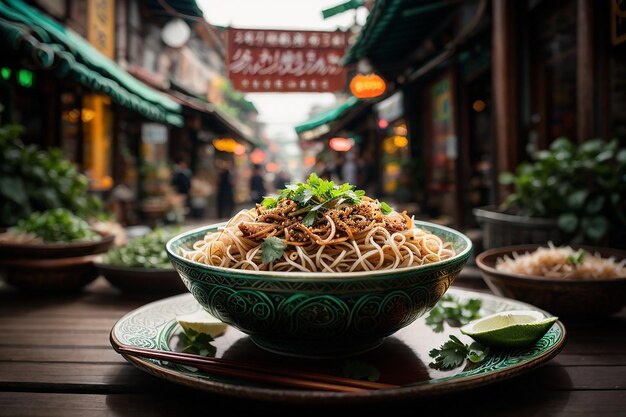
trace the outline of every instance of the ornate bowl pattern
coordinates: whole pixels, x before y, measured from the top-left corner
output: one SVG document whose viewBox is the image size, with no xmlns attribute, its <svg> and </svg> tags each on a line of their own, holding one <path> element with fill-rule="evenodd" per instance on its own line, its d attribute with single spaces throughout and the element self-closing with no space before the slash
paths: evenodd
<svg viewBox="0 0 626 417">
<path fill-rule="evenodd" d="M 418 226 L 426 228 L 443 239 L 452 242 L 457 253 L 453 258 L 429 265 L 385 271 L 348 273 L 256 272 L 214 267 L 185 259 L 178 255 L 178 248 L 189 247 L 208 232 L 217 230 L 220 225 L 209 226 L 187 232 L 170 240 L 166 246 L 171 261 L 188 289 L 199 303 L 214 316 L 248 334 L 255 343 L 265 349 L 283 354 L 313 357 L 330 357 L 356 354 L 377 347 L 385 337 L 408 325 L 431 309 L 448 289 L 465 264 L 471 253 L 471 241 L 461 233 L 445 227 L 425 222 L 416 222 Z"/>
</svg>

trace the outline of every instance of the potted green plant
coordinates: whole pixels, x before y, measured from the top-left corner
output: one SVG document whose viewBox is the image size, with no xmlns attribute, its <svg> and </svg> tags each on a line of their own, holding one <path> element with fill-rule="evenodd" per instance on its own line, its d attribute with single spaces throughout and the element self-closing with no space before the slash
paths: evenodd
<svg viewBox="0 0 626 417">
<path fill-rule="evenodd" d="M 67 160 L 60 149 L 41 150 L 34 145 L 25 145 L 19 138 L 23 128 L 18 125 L 5 125 L 0 127 L 0 227 L 5 228 L 13 226 L 33 213 L 59 208 L 64 208 L 84 218 L 90 218 L 103 215 L 103 205 L 101 200 L 88 192 L 88 180 L 71 161 Z"/>
<path fill-rule="evenodd" d="M 566 138 L 559 138 L 552 143 L 549 149 L 536 152 L 529 162 L 520 163 L 514 172 L 502 172 L 499 177 L 499 183 L 512 187 L 512 191 L 501 205 L 475 209 L 474 213 L 483 230 L 483 249 L 502 246 L 531 243 L 545 243 L 551 241 L 556 244 L 572 243 L 624 247 L 626 243 L 625 233 L 626 227 L 626 148 L 621 147 L 617 139 L 609 141 L 595 139 L 576 145 Z"/>
</svg>

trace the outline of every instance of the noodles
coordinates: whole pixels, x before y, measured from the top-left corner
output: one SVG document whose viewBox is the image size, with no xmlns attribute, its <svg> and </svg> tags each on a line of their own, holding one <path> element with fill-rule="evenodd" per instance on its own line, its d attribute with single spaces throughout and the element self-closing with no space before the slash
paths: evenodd
<svg viewBox="0 0 626 417">
<path fill-rule="evenodd" d="M 512 257 L 497 258 L 496 266 L 497 270 L 504 272 L 553 278 L 574 279 L 602 279 L 622 277 L 626 277 L 626 258 L 619 263 L 613 258 L 603 258 L 598 254 L 593 254 L 583 251 L 575 251 L 570 247 L 555 247 L 551 242 L 547 247 L 541 247 L 530 253 L 523 254 L 513 253 Z"/>
<path fill-rule="evenodd" d="M 219 231 L 209 233 L 201 240 L 194 243 L 192 250 L 181 250 L 181 256 L 194 261 L 220 267 L 259 271 L 302 272 L 352 272 L 396 269 L 427 264 L 447 259 L 456 254 L 450 243 L 427 231 L 413 226 L 413 220 L 405 213 L 392 212 L 383 215 L 380 202 L 364 196 L 353 203 L 338 200 L 330 203 L 317 213 L 314 221 L 307 224 L 307 213 L 298 202 L 288 198 L 282 198 L 271 208 L 258 204 L 254 209 L 240 211 Z M 273 254 L 272 259 L 268 262 L 266 257 Z"/>
</svg>

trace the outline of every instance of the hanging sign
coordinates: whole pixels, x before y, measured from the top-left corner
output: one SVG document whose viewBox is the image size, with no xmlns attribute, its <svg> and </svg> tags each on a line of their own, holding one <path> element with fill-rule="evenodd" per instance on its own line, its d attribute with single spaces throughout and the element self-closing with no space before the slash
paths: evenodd
<svg viewBox="0 0 626 417">
<path fill-rule="evenodd" d="M 235 89 L 246 92 L 334 92 L 342 90 L 346 83 L 346 72 L 341 62 L 347 47 L 347 33 L 339 31 L 330 32 L 312 31 L 241 29 L 229 28 L 227 32 L 227 73 Z"/>
<path fill-rule="evenodd" d="M 363 99 L 368 98 L 373 98 L 382 95 L 386 89 L 386 83 L 378 74 L 358 74 L 350 81 L 350 90 L 355 97 Z"/>
</svg>

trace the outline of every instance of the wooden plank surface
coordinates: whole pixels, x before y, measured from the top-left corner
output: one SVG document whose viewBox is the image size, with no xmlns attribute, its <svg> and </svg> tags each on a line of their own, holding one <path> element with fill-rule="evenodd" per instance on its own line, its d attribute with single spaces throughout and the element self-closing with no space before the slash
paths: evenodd
<svg viewBox="0 0 626 417">
<path fill-rule="evenodd" d="M 327 416 L 372 415 L 414 416 L 419 415 L 466 415 L 497 416 L 525 417 L 532 416 L 564 416 L 585 417 L 592 416 L 623 417 L 626 391 L 579 391 L 569 392 L 559 391 L 540 394 L 531 401 L 522 399 L 523 395 L 515 394 L 499 389 L 490 391 L 480 390 L 456 395 L 453 401 L 444 402 L 446 399 L 427 400 L 412 404 L 399 403 L 362 406 L 337 406 L 329 407 L 322 404 L 294 407 L 261 402 L 235 401 L 200 393 L 172 391 L 170 395 L 158 396 L 143 394 L 86 394 L 28 393 L 0 393 L 0 416 L 5 417 L 81 417 L 112 416 L 127 417 L 178 416 L 204 414 L 244 415 L 254 410 L 254 415 L 293 416 L 295 411 L 300 416 L 318 416 L 322 413 Z M 489 396 L 489 401 L 477 402 L 476 396 Z"/>
<path fill-rule="evenodd" d="M 392 413 L 396 416 L 423 414 L 427 412 L 440 413 L 444 403 L 448 414 L 468 413 L 468 407 L 479 407 L 480 415 L 543 416 L 622 416 L 626 407 L 626 312 L 604 320 L 579 320 L 563 319 L 568 332 L 568 340 L 562 352 L 544 366 L 509 380 L 450 396 L 450 400 L 432 398 L 362 406 L 334 406 L 330 408 L 321 403 L 305 407 L 230 398 L 187 388 L 155 377 L 129 364 L 110 347 L 109 332 L 117 320 L 130 311 L 149 302 L 160 299 L 165 295 L 129 295 L 112 288 L 100 278 L 82 292 L 65 296 L 35 295 L 0 286 L 0 416 L 170 416 L 197 413 L 198 404 L 206 405 L 206 412 L 226 408 L 233 414 L 268 411 L 275 415 L 293 415 L 295 411 L 303 416 L 324 414 L 340 415 Z M 460 277 L 454 286 L 487 291 L 481 279 L 474 273 Z M 532 392 L 532 401 L 528 401 L 527 392 Z"/>
</svg>

